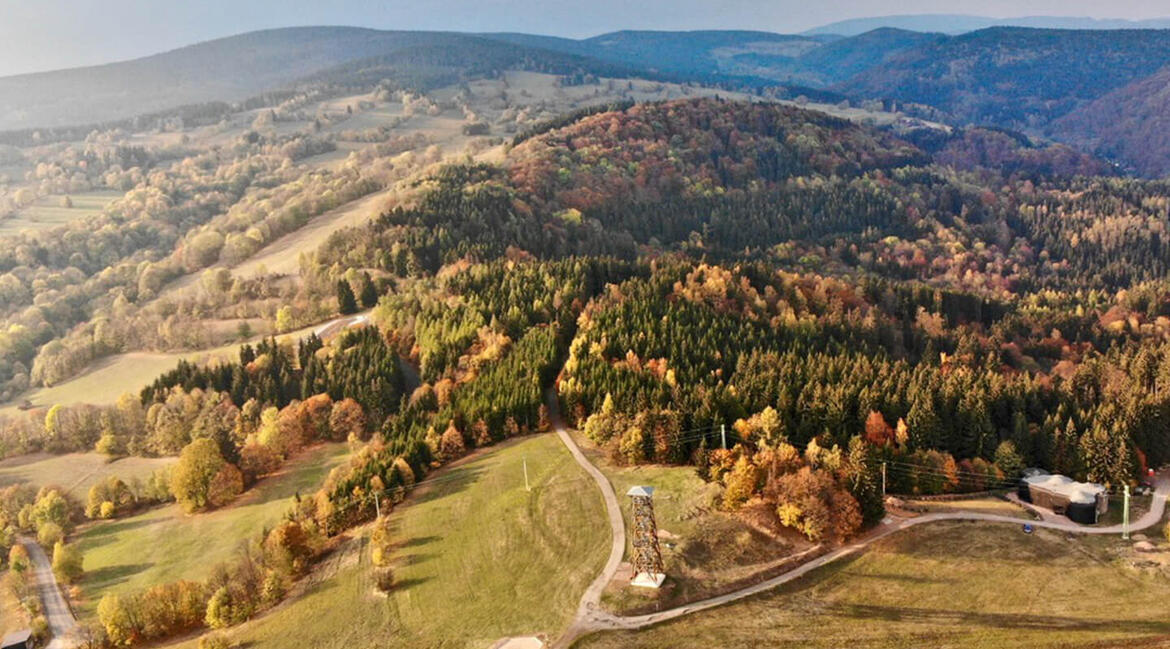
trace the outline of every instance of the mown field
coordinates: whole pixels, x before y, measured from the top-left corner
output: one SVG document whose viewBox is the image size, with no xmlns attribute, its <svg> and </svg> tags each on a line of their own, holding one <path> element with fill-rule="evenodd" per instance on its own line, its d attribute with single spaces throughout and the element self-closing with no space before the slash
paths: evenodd
<svg viewBox="0 0 1170 649">
<path fill-rule="evenodd" d="M 1017 526 L 968 523 L 942 523 L 913 528 L 879 541 L 860 555 L 833 563 L 776 591 L 635 632 L 596 634 L 575 644 L 582 649 L 692 647 L 894 648 L 911 647 L 993 648 L 1165 646 L 1170 637 L 1170 622 L 1164 613 L 1170 585 L 1164 576 L 1147 575 L 1132 568 L 1119 539 L 1074 537 L 1041 530 L 1027 536 Z"/>
<path fill-rule="evenodd" d="M 384 646 L 399 648 L 432 647 L 481 649 L 508 635 L 560 632 L 570 620 L 583 591 L 602 566 L 610 542 L 600 494 L 553 434 L 519 440 L 490 450 L 438 473 L 434 483 L 417 492 L 391 515 L 398 544 L 395 554 L 396 590 L 386 597 L 375 594 L 367 557 L 331 570 L 327 566 L 306 594 L 231 632 L 232 639 L 252 649 L 298 647 L 321 649 Z M 531 492 L 524 489 L 524 461 L 528 467 Z M 194 640 L 180 646 L 196 647 Z"/>
<path fill-rule="evenodd" d="M 34 203 L 18 212 L 14 217 L 0 220 L 0 236 L 12 235 L 28 230 L 34 231 L 59 225 L 101 212 L 110 202 L 122 195 L 121 192 L 106 190 L 68 195 L 74 207 L 61 207 L 62 196 L 48 196 L 37 199 Z"/>
<path fill-rule="evenodd" d="M 98 404 L 110 404 L 127 392 L 135 394 L 161 374 L 175 368 L 180 360 L 201 363 L 222 359 L 237 358 L 241 343 L 230 343 L 218 347 L 196 351 L 167 353 L 131 352 L 105 357 L 95 362 L 78 376 L 54 386 L 37 388 L 20 395 L 19 400 L 0 407 L 0 414 L 15 414 L 18 410 L 18 404 L 26 400 L 35 407 L 47 408 L 57 404 L 70 405 L 79 403 Z M 276 336 L 279 339 L 299 340 L 322 325 L 314 325 Z M 254 337 L 251 342 L 259 341 L 260 337 Z"/>
<path fill-rule="evenodd" d="M 116 476 L 129 483 L 134 479 L 145 479 L 156 470 L 172 463 L 175 458 L 156 458 L 126 457 L 111 462 L 106 455 L 90 452 L 59 455 L 42 453 L 13 457 L 0 461 L 0 487 L 27 481 L 38 487 L 54 485 L 64 488 L 69 494 L 83 503 L 91 486 L 111 475 Z"/>
<path fill-rule="evenodd" d="M 311 449 L 292 461 L 279 473 L 265 479 L 230 506 L 212 512 L 186 515 L 177 504 L 153 509 L 134 516 L 91 524 L 75 535 L 78 546 L 84 554 L 85 576 L 81 583 L 84 598 L 82 612 L 90 614 L 103 593 L 131 591 L 174 580 L 204 578 L 217 563 L 229 559 L 242 541 L 251 539 L 264 529 L 278 523 L 291 506 L 291 499 L 297 494 L 310 494 L 321 484 L 329 470 L 344 460 L 348 452 L 346 444 L 336 443 Z"/>
</svg>

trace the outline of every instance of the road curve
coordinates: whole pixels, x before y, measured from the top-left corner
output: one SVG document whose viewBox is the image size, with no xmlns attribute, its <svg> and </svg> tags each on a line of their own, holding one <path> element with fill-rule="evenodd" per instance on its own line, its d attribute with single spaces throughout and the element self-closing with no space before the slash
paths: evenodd
<svg viewBox="0 0 1170 649">
<path fill-rule="evenodd" d="M 1006 516 L 976 513 L 934 513 L 900 521 L 875 530 L 864 538 L 800 565 L 785 573 L 737 591 L 650 614 L 635 616 L 616 616 L 600 609 L 600 595 L 616 573 L 625 549 L 625 534 L 621 511 L 612 487 L 607 479 L 584 455 L 568 432 L 558 414 L 555 395 L 550 392 L 549 403 L 556 432 L 575 459 L 595 479 L 603 493 L 614 538 L 609 562 L 582 597 L 577 616 L 569 627 L 551 646 L 555 649 L 567 649 L 579 638 L 591 632 L 610 630 L 634 630 L 726 604 L 776 588 L 834 561 L 855 554 L 874 542 L 910 527 L 944 521 L 971 521 L 1020 525 L 1026 523 L 1034 527 L 1090 535 L 1120 534 L 1123 530 L 1121 525 L 1090 528 L 1068 521 L 1032 521 Z M 1159 474 L 1149 511 L 1128 526 L 1131 533 L 1159 524 L 1165 512 L 1167 497 L 1170 493 L 1170 473 Z"/>
<path fill-rule="evenodd" d="M 53 573 L 50 560 L 42 548 L 35 540 L 22 536 L 19 541 L 26 549 L 33 564 L 35 582 L 52 638 L 46 649 L 68 649 L 76 645 L 73 638 L 78 623 L 64 597 Z"/>
<path fill-rule="evenodd" d="M 620 567 L 626 546 L 624 522 L 616 494 L 611 484 L 601 471 L 586 458 L 567 430 L 560 415 L 558 400 L 554 391 L 549 389 L 547 399 L 551 422 L 555 431 L 574 459 L 593 479 L 601 490 L 612 535 L 610 553 L 604 568 L 582 595 L 576 616 L 568 630 L 551 646 L 555 648 L 568 647 L 579 635 L 602 628 L 597 626 L 610 616 L 600 608 L 601 595 Z"/>
</svg>

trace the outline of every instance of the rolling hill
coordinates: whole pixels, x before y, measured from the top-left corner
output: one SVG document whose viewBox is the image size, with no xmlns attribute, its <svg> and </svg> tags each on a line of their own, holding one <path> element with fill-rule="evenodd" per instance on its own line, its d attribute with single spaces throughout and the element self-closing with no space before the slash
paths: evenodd
<svg viewBox="0 0 1170 649">
<path fill-rule="evenodd" d="M 1161 176 L 1170 173 L 1170 109 L 1170 68 L 1166 68 L 1150 76 L 1117 89 L 1053 122 L 1047 129 L 1051 136 L 1115 161 L 1125 167 L 1146 175 Z"/>
<path fill-rule="evenodd" d="M 1155 73 L 1170 59 L 1170 30 L 1070 31 L 996 27 L 940 40 L 915 48 L 833 87 L 842 92 L 861 97 L 883 97 L 933 106 L 960 122 L 989 124 L 1016 129 L 1039 128 L 1117 88 Z"/>
<path fill-rule="evenodd" d="M 308 77 L 332 74 L 345 83 L 364 71 L 367 77 L 379 73 L 374 82 L 393 73 L 405 80 L 420 75 L 430 78 L 452 66 L 504 64 L 522 68 L 569 71 L 583 67 L 589 71 L 618 73 L 626 70 L 557 52 L 507 44 L 470 35 L 438 32 L 398 32 L 346 27 L 300 27 L 253 32 L 202 43 L 145 58 L 99 66 L 0 78 L 0 130 L 10 130 L 101 123 L 188 105 L 216 101 L 237 101 L 286 87 Z"/>
<path fill-rule="evenodd" d="M 1130 20 L 1064 16 L 1028 16 L 1013 18 L 997 18 L 960 14 L 910 14 L 860 18 L 837 21 L 802 32 L 807 35 L 833 35 L 852 36 L 882 28 L 893 28 L 923 32 L 940 32 L 950 34 L 959 34 L 994 27 L 1008 26 L 1053 29 L 1103 30 L 1118 29 L 1161 29 L 1170 28 L 1170 19 Z"/>
</svg>

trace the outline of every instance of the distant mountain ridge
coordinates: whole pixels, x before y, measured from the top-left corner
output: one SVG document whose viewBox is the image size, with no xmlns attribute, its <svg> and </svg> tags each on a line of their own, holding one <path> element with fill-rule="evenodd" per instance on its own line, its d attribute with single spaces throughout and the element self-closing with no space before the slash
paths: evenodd
<svg viewBox="0 0 1170 649">
<path fill-rule="evenodd" d="M 838 21 L 801 32 L 805 35 L 828 35 L 853 36 L 881 28 L 892 28 L 922 32 L 935 32 L 955 35 L 993 27 L 1023 27 L 1049 29 L 1104 30 L 1133 29 L 1170 29 L 1170 17 L 1142 20 L 1110 19 L 1064 16 L 1029 16 L 1013 18 L 998 18 L 961 14 L 909 14 L 859 18 Z"/>
<path fill-rule="evenodd" d="M 408 76 L 412 65 L 433 74 L 435 66 L 480 65 L 490 62 L 546 68 L 584 69 L 593 73 L 630 73 L 629 67 L 590 61 L 574 55 L 506 43 L 470 34 L 450 32 L 401 32 L 349 27 L 299 27 L 252 32 L 197 44 L 135 60 L 89 67 L 0 78 L 0 131 L 101 123 L 193 104 L 215 101 L 237 101 L 290 86 L 302 79 L 336 69 L 351 76 L 356 70 L 345 68 L 366 61 L 389 77 L 386 66 L 394 64 L 398 73 Z"/>
</svg>

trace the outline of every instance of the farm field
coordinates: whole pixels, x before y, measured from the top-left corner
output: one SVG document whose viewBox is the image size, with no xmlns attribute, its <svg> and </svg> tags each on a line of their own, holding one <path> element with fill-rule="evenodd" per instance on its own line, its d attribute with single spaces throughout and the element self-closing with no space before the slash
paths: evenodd
<svg viewBox="0 0 1170 649">
<path fill-rule="evenodd" d="M 367 555 L 361 562 L 324 575 L 306 594 L 229 633 L 234 640 L 253 649 L 304 646 L 319 649 L 383 645 L 392 639 L 395 647 L 483 648 L 506 636 L 542 632 L 554 634 L 568 623 L 584 589 L 601 568 L 609 541 L 600 494 L 553 434 L 521 439 L 480 453 L 435 475 L 435 484 L 422 487 L 390 516 L 399 546 L 394 553 L 396 588 L 388 598 L 375 595 Z M 524 462 L 527 461 L 531 491 L 524 490 Z M 316 621 L 311 625 L 297 624 L 308 617 Z M 185 649 L 197 646 L 193 641 L 180 645 Z"/>
<path fill-rule="evenodd" d="M 574 647 L 585 649 L 672 647 L 822 647 L 889 648 L 910 646 L 963 647 L 1054 647 L 1161 646 L 1170 629 L 1163 613 L 1170 586 L 1165 579 L 1136 571 L 1117 557 L 1120 540 L 1073 537 L 1042 530 L 1027 536 L 1013 526 L 966 523 L 940 523 L 907 530 L 877 542 L 863 553 L 828 565 L 777 591 L 636 632 L 598 634 L 579 641 Z"/>
<path fill-rule="evenodd" d="M 72 208 L 61 207 L 64 196 L 57 195 L 40 197 L 32 204 L 22 210 L 12 218 L 0 219 L 0 236 L 12 235 L 27 230 L 39 230 L 59 225 L 101 212 L 113 200 L 121 196 L 121 191 L 103 190 L 68 195 L 73 204 Z"/>
<path fill-rule="evenodd" d="M 329 471 L 344 460 L 348 453 L 346 444 L 336 443 L 312 448 L 288 463 L 280 473 L 266 478 L 228 507 L 202 514 L 186 515 L 177 504 L 149 510 L 134 516 L 91 524 L 81 530 L 74 538 L 84 555 L 85 578 L 80 583 L 85 598 L 81 605 L 83 615 L 92 612 L 102 594 L 109 592 L 125 592 L 179 579 L 203 579 L 216 564 L 229 558 L 237 549 L 239 542 L 249 539 L 278 522 L 291 505 L 291 499 L 297 494 L 309 494 L 319 486 Z"/>
<path fill-rule="evenodd" d="M 173 463 L 175 458 L 159 458 L 125 457 L 111 462 L 107 456 L 94 452 L 57 455 L 42 453 L 13 457 L 0 461 L 0 487 L 27 481 L 38 487 L 53 485 L 62 487 L 75 498 L 84 503 L 89 489 L 94 484 L 110 476 L 116 476 L 127 482 L 136 478 L 144 479 L 157 470 Z"/>
</svg>

